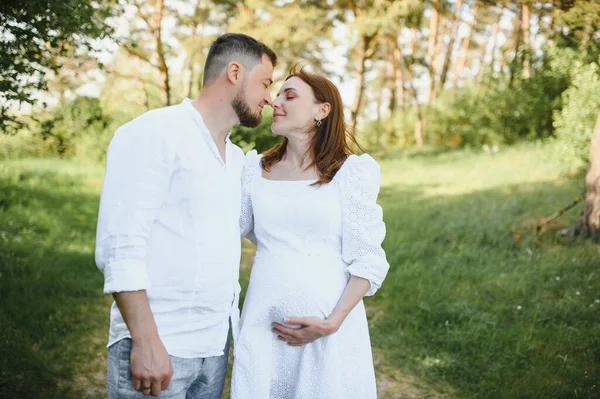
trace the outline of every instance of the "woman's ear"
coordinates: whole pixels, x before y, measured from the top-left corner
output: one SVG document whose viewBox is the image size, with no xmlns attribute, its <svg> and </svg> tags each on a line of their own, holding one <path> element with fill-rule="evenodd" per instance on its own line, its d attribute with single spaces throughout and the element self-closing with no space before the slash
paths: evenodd
<svg viewBox="0 0 600 399">
<path fill-rule="evenodd" d="M 328 102 L 321 104 L 320 103 L 316 119 L 321 120 L 326 118 L 329 114 L 331 110 L 331 106 L 330 103 L 326 103 Z"/>
</svg>

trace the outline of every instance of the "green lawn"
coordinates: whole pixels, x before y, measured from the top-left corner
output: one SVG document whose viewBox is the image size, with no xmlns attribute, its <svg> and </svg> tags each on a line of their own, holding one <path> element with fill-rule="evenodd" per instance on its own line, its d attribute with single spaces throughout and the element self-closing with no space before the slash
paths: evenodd
<svg viewBox="0 0 600 399">
<path fill-rule="evenodd" d="M 557 237 L 558 223 L 538 241 L 529 227 L 538 217 L 550 215 L 580 194 L 583 179 L 562 177 L 549 148 L 529 146 L 488 154 L 465 151 L 438 154 L 421 152 L 389 154 L 382 158 L 383 184 L 381 199 L 389 232 L 385 244 L 392 270 L 379 293 L 367 301 L 381 397 L 419 397 L 442 396 L 462 398 L 583 398 L 600 396 L 600 248 L 582 240 L 566 242 Z M 102 279 L 93 262 L 96 211 L 103 169 L 59 160 L 3 161 L 0 165 L 0 341 L 0 397 L 88 398 L 104 397 L 105 347 L 110 299 L 102 295 Z M 575 220 L 580 207 L 559 219 L 565 225 Z M 242 272 L 243 285 L 247 284 L 248 266 Z M 244 264 L 248 264 L 252 251 L 246 248 Z"/>
</svg>

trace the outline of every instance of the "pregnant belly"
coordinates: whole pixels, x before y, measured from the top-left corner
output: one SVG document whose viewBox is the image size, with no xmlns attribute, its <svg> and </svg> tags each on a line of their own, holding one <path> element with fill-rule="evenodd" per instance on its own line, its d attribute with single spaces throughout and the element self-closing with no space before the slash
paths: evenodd
<svg viewBox="0 0 600 399">
<path fill-rule="evenodd" d="M 301 257 L 290 259 L 263 257 L 258 256 L 255 261 L 252 271 L 247 299 L 262 308 L 262 312 L 269 320 L 281 323 L 285 317 L 314 317 L 325 318 L 329 316 L 337 304 L 347 284 L 348 277 L 345 264 L 339 259 L 305 259 Z"/>
</svg>

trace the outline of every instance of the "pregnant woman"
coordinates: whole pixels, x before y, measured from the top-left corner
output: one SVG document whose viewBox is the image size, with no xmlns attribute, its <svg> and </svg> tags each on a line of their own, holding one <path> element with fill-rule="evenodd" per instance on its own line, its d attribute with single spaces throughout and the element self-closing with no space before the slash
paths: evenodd
<svg viewBox="0 0 600 399">
<path fill-rule="evenodd" d="M 254 151 L 247 154 L 243 178 L 241 229 L 258 245 L 242 315 L 235 353 L 232 381 L 232 399 L 310 399 L 367 399 L 376 397 L 376 386 L 367 320 L 362 298 L 366 295 L 373 295 L 380 286 L 389 268 L 382 245 L 385 233 L 381 207 L 376 203 L 380 182 L 379 166 L 370 155 L 354 156 L 348 142 L 353 139 L 344 123 L 341 97 L 335 85 L 323 76 L 302 71 L 292 72 L 283 85 L 272 105 L 274 110 L 272 132 L 284 137 L 282 142 L 261 156 Z"/>
</svg>

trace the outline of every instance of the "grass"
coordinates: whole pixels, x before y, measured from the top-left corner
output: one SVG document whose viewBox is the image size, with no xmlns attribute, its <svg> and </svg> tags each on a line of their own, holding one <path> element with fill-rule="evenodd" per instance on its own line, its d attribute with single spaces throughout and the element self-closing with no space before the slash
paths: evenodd
<svg viewBox="0 0 600 399">
<path fill-rule="evenodd" d="M 560 167 L 548 160 L 551 148 L 523 147 L 494 155 L 459 152 L 430 157 L 390 159 L 383 164 L 385 186 L 381 197 L 388 228 L 386 248 L 392 268 L 382 289 L 368 305 L 379 310 L 372 326 L 373 345 L 386 351 L 388 362 L 440 387 L 450 386 L 455 397 L 498 398 L 600 397 L 600 326 L 599 321 L 600 249 L 587 241 L 562 242 L 555 233 L 559 226 L 538 240 L 524 228 L 540 216 L 547 216 L 568 203 L 581 192 L 583 178 L 561 178 Z M 564 218 L 563 223 L 572 223 L 577 214 L 573 213 Z"/>
<path fill-rule="evenodd" d="M 46 398 L 61 397 L 82 397 L 85 393 L 97 398 L 105 385 L 103 373 L 108 317 L 109 298 L 102 296 L 102 279 L 93 262 L 95 223 L 98 205 L 98 194 L 102 173 L 101 168 L 81 168 L 65 161 L 5 161 L 0 166 L 0 290 L 2 327 L 0 331 L 0 397 Z M 83 376 L 87 379 L 84 385 L 78 382 Z"/>
<path fill-rule="evenodd" d="M 530 231 L 537 217 L 549 215 L 581 193 L 582 177 L 564 178 L 548 147 L 526 146 L 490 154 L 462 151 L 438 154 L 416 153 L 388 154 L 382 158 L 383 186 L 380 197 L 389 231 L 384 245 L 392 268 L 379 294 L 366 300 L 370 317 L 372 340 L 382 397 L 533 398 L 600 397 L 600 300 L 600 248 L 583 240 L 568 243 L 557 237 L 558 223 L 538 240 Z M 0 397 L 89 398 L 104 397 L 105 349 L 110 298 L 102 295 L 102 277 L 93 264 L 94 233 L 102 169 L 58 160 L 19 160 L 0 163 L 0 318 Z M 245 248 L 241 280 L 247 285 L 251 249 Z M 578 214 L 576 209 L 559 220 L 569 225 Z"/>
</svg>

